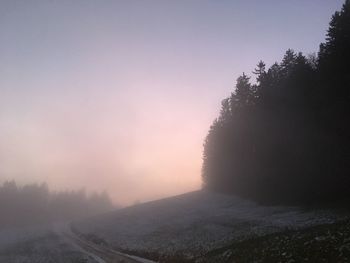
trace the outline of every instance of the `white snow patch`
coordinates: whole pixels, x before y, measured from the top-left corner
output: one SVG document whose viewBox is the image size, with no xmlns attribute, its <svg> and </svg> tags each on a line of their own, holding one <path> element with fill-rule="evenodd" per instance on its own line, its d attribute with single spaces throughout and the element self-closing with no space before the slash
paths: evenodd
<svg viewBox="0 0 350 263">
<path fill-rule="evenodd" d="M 44 236 L 51 230 L 51 226 L 49 225 L 41 225 L 39 226 L 17 227 L 1 229 L 0 232 L 0 247 L 5 247 L 19 242 L 23 242 L 36 238 Z"/>
<path fill-rule="evenodd" d="M 229 195 L 200 191 L 195 191 L 187 194 L 142 204 L 126 208 L 95 218 L 75 223 L 74 226 L 83 233 L 92 233 L 102 238 L 115 248 L 132 251 L 149 252 L 155 252 L 167 255 L 179 254 L 188 256 L 199 255 L 218 247 L 224 246 L 233 241 L 245 239 L 254 236 L 259 236 L 288 229 L 301 228 L 324 223 L 332 223 L 340 218 L 331 211 L 324 210 L 306 211 L 298 207 L 264 206 Z"/>
</svg>

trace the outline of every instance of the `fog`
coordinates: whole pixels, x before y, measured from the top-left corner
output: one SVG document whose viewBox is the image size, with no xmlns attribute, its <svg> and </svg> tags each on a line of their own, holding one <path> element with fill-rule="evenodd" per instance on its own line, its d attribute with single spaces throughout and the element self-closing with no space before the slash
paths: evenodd
<svg viewBox="0 0 350 263">
<path fill-rule="evenodd" d="M 262 59 L 269 65 L 282 58 L 285 49 L 290 46 L 306 53 L 315 51 L 324 38 L 326 26 L 332 13 L 341 6 L 342 1 L 310 1 L 284 2 L 270 1 L 264 5 L 259 1 L 236 1 L 229 3 L 206 1 L 174 2 L 152 1 L 148 4 L 134 1 L 107 1 L 100 3 L 93 1 L 76 2 L 66 1 L 1 1 L 0 45 L 0 182 L 15 180 L 19 185 L 46 182 L 52 190 L 79 189 L 83 187 L 90 191 L 107 191 L 115 203 L 125 205 L 191 191 L 201 188 L 201 173 L 203 143 L 209 127 L 218 114 L 221 99 L 229 95 L 233 88 L 235 80 L 242 71 L 251 72 L 258 59 Z M 267 26 L 261 27 L 259 21 L 263 21 Z"/>
<path fill-rule="evenodd" d="M 200 263 L 221 262 L 348 262 L 350 257 L 350 176 L 350 125 L 348 120 L 350 113 L 350 0 L 311 0 L 307 1 L 253 0 L 218 1 L 210 0 L 118 0 L 2 0 L 0 4 L 0 263 L 47 263 L 172 262 Z"/>
<path fill-rule="evenodd" d="M 76 191 L 68 191 L 54 192 L 49 190 L 47 184 L 33 184 L 21 186 L 17 186 L 16 181 L 8 181 L 0 186 L 0 211 L 1 215 L 0 222 L 0 230 L 7 228 L 35 226 L 41 224 L 65 222 L 108 212 L 119 207 L 113 205 L 111 200 L 106 192 L 100 193 L 90 193 L 88 196 L 83 189 Z"/>
</svg>

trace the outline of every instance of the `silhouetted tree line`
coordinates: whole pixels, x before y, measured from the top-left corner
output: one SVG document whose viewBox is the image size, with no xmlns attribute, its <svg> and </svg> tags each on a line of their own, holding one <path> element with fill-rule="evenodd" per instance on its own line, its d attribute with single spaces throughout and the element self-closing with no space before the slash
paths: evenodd
<svg viewBox="0 0 350 263">
<path fill-rule="evenodd" d="M 310 204 L 320 202 L 329 202 L 349 198 L 350 194 L 350 46 L 350 1 L 346 0 L 341 10 L 332 16 L 325 43 L 321 44 L 317 55 L 306 56 L 288 49 L 281 62 L 273 64 L 270 68 L 266 68 L 265 63 L 260 61 L 253 73 L 256 77 L 256 82 L 252 84 L 249 77 L 244 74 L 238 78 L 235 90 L 230 97 L 223 100 L 220 115 L 211 126 L 204 144 L 202 175 L 204 187 L 218 191 L 231 193 L 260 202 L 269 203 L 283 203 Z"/>
<path fill-rule="evenodd" d="M 65 191 L 55 192 L 49 191 L 47 184 L 29 184 L 22 187 L 17 186 L 14 181 L 6 181 L 0 188 L 0 227 L 17 226 L 21 226 L 59 221 L 65 221 L 93 215 L 114 209 L 111 200 L 106 192 L 98 193 L 94 193 L 88 196 L 84 190 L 74 191 Z"/>
</svg>

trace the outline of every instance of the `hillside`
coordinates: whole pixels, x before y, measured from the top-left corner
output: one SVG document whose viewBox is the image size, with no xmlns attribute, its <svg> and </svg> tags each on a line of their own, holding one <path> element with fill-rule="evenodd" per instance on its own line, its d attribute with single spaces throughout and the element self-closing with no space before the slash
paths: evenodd
<svg viewBox="0 0 350 263">
<path fill-rule="evenodd" d="M 77 222 L 72 225 L 73 230 L 83 236 L 112 247 L 117 250 L 163 262 L 183 262 L 191 259 L 200 258 L 220 248 L 226 247 L 235 243 L 266 236 L 287 231 L 306 229 L 313 226 L 332 224 L 347 218 L 346 212 L 323 209 L 312 210 L 298 207 L 276 206 L 263 206 L 229 195 L 214 193 L 202 190 L 164 199 L 133 206 L 86 220 Z"/>
</svg>

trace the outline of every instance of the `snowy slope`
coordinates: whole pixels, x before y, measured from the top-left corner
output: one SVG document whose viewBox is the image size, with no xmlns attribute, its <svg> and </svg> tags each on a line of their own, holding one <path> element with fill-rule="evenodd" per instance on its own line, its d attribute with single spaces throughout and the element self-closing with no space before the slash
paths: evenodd
<svg viewBox="0 0 350 263">
<path fill-rule="evenodd" d="M 215 248 L 224 246 L 230 242 L 293 228 L 301 228 L 324 223 L 331 223 L 343 217 L 329 210 L 307 211 L 297 207 L 263 206 L 233 196 L 201 191 L 197 191 L 182 195 L 142 204 L 126 208 L 98 217 L 74 223 L 73 226 L 80 232 L 84 234 L 93 234 L 103 239 L 116 249 L 162 255 L 185 255 L 189 257 L 200 255 Z"/>
</svg>

